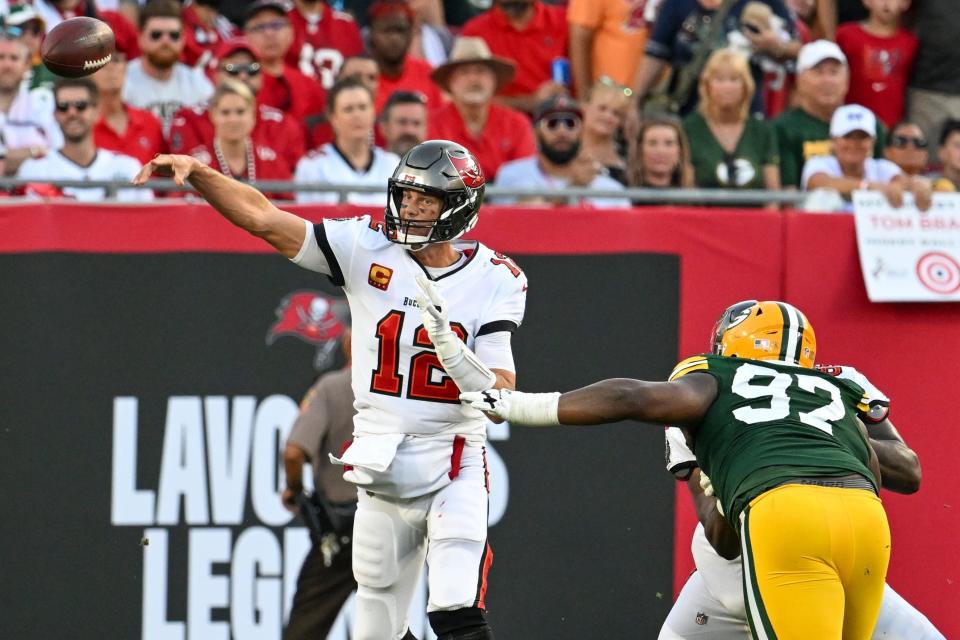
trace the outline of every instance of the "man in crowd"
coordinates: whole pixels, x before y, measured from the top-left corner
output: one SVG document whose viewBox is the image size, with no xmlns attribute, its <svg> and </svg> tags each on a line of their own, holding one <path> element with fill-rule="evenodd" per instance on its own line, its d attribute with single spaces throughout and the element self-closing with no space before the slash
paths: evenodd
<svg viewBox="0 0 960 640">
<path fill-rule="evenodd" d="M 794 106 L 774 120 L 781 163 L 781 184 L 788 189 L 801 187 L 801 174 L 805 162 L 812 157 L 830 155 L 832 146 L 830 132 L 830 122 L 835 110 L 843 104 L 849 84 L 849 70 L 845 55 L 835 43 L 819 40 L 803 46 L 797 60 L 797 87 Z M 881 158 L 886 139 L 886 134 L 882 124 L 878 122 L 875 137 L 877 143 L 876 156 Z"/>
<path fill-rule="evenodd" d="M 93 129 L 98 117 L 98 92 L 95 84 L 88 78 L 58 80 L 53 89 L 55 104 L 55 118 L 62 132 L 64 143 L 59 150 L 48 152 L 44 157 L 28 159 L 21 165 L 17 174 L 18 178 L 37 182 L 26 189 L 28 194 L 48 197 L 65 196 L 88 202 L 101 202 L 106 196 L 105 190 L 101 188 L 85 188 L 65 187 L 61 190 L 43 182 L 53 179 L 68 180 L 110 180 L 127 183 L 138 173 L 140 163 L 132 157 L 97 148 L 93 136 Z M 119 189 L 115 197 L 122 201 L 141 201 L 153 199 L 153 193 L 146 189 Z"/>
<path fill-rule="evenodd" d="M 414 22 L 413 12 L 405 0 L 379 0 L 371 5 L 369 12 L 370 25 L 369 40 L 369 52 L 378 64 L 380 73 L 375 105 L 376 112 L 380 113 L 389 96 L 396 90 L 416 91 L 424 94 L 429 108 L 437 108 L 443 103 L 440 91 L 429 77 L 433 69 L 426 61 L 415 59 L 408 55 L 410 47 Z"/>
<path fill-rule="evenodd" d="M 407 91 L 397 91 L 390 95 L 379 116 L 379 130 L 384 142 L 384 148 L 400 157 L 411 148 L 426 139 L 427 129 L 428 113 L 424 98 L 421 94 Z"/>
<path fill-rule="evenodd" d="M 189 0 L 184 4 L 183 15 L 185 43 L 181 60 L 187 65 L 200 68 L 205 68 L 211 60 L 219 44 L 223 41 L 235 36 L 237 29 L 229 19 L 219 13 L 219 7 L 221 0 Z"/>
<path fill-rule="evenodd" d="M 960 120 L 950 120 L 945 121 L 940 138 L 939 158 L 942 164 L 942 174 L 934 180 L 934 189 L 938 191 L 960 191 Z"/>
<path fill-rule="evenodd" d="M 61 131 L 53 115 L 54 101 L 51 91 L 45 88 L 29 89 L 24 79 L 29 69 L 28 48 L 11 30 L 2 30 L 0 34 L 0 134 L 5 157 L 4 172 L 8 175 L 14 174 L 25 159 L 40 157 L 53 149 L 59 148 L 63 141 Z"/>
<path fill-rule="evenodd" d="M 229 79 L 242 81 L 257 98 L 256 124 L 251 136 L 254 143 L 273 148 L 282 154 L 290 167 L 294 167 L 306 151 L 303 128 L 301 124 L 278 109 L 262 104 L 259 97 L 262 89 L 263 73 L 258 51 L 246 38 L 238 37 L 223 42 L 219 45 L 213 62 L 216 69 L 214 80 L 217 85 Z M 214 136 L 214 129 L 207 106 L 203 105 L 181 109 L 173 119 L 169 139 L 169 147 L 172 153 L 186 153 L 201 145 L 211 146 Z"/>
<path fill-rule="evenodd" d="M 259 103 L 278 109 L 298 122 L 306 122 L 308 118 L 323 113 L 325 109 L 326 93 L 319 83 L 285 62 L 285 58 L 292 47 L 294 35 L 283 0 L 257 0 L 248 7 L 243 32 L 259 53 L 263 79 L 258 98 Z"/>
<path fill-rule="evenodd" d="M 135 107 L 152 111 L 163 123 L 165 133 L 168 133 L 174 115 L 179 109 L 204 103 L 213 92 L 213 86 L 201 70 L 189 67 L 179 61 L 184 48 L 183 25 L 180 4 L 171 0 L 151 0 L 141 9 L 139 45 L 143 55 L 128 64 L 123 96 L 125 102 Z"/>
<path fill-rule="evenodd" d="M 561 7 L 545 4 L 537 0 L 495 0 L 490 10 L 466 23 L 461 35 L 483 38 L 494 55 L 510 60 L 515 64 L 516 72 L 512 80 L 498 91 L 498 100 L 510 107 L 529 113 L 544 99 L 573 89 L 552 79 L 552 63 L 555 58 L 567 58 L 567 43 L 568 29 L 565 10 Z"/>
<path fill-rule="evenodd" d="M 41 58 L 40 49 L 46 29 L 44 22 L 39 16 L 33 6 L 29 4 L 22 4 L 9 7 L 9 11 L 2 21 L 6 27 L 15 27 L 20 30 L 20 39 L 26 44 L 29 51 L 29 63 L 31 68 L 30 81 L 30 88 L 44 87 L 51 88 L 57 77 L 44 65 Z"/>
<path fill-rule="evenodd" d="M 455 44 L 448 62 L 434 70 L 431 77 L 436 84 L 451 95 L 451 102 L 431 112 L 429 120 L 429 137 L 454 141 L 468 147 L 476 157 L 486 178 L 491 182 L 504 162 L 536 154 L 536 148 L 529 120 L 524 114 L 493 102 L 494 94 L 509 82 L 514 72 L 514 64 L 508 60 L 492 55 L 487 45 L 481 38 L 461 37 Z"/>
<path fill-rule="evenodd" d="M 928 163 L 928 152 L 929 144 L 919 126 L 911 122 L 902 121 L 895 124 L 890 131 L 884 151 L 884 157 L 898 166 L 908 176 L 916 176 L 923 175 Z"/>
<path fill-rule="evenodd" d="M 97 147 L 133 157 L 143 164 L 165 149 L 162 126 L 158 118 L 151 112 L 132 107 L 125 103 L 122 97 L 127 65 L 126 55 L 116 50 L 111 58 L 110 62 L 95 73 L 91 77 L 98 90 L 99 118 L 94 128 L 94 141 Z"/>
<path fill-rule="evenodd" d="M 340 455 L 343 444 L 351 439 L 353 430 L 354 396 L 351 388 L 350 333 L 348 328 L 342 328 L 343 333 L 338 339 L 346 360 L 344 368 L 323 374 L 302 399 L 300 413 L 289 434 L 284 453 L 286 488 L 281 496 L 285 507 L 307 518 L 311 516 L 302 512 L 303 506 L 323 516 L 316 519 L 325 530 L 310 531 L 312 545 L 301 567 L 288 622 L 283 634 L 283 640 L 315 640 L 326 638 L 343 604 L 356 587 L 351 564 L 353 514 L 356 510 L 357 488 L 344 480 L 342 467 L 330 463 L 329 455 Z M 303 467 L 308 461 L 312 467 L 314 491 L 312 496 L 304 496 Z M 343 325 L 343 320 L 334 313 L 336 302 L 324 297 L 317 299 L 328 305 L 332 328 Z"/>
<path fill-rule="evenodd" d="M 321 84 L 326 91 L 333 85 L 343 61 L 346 57 L 363 53 L 363 43 L 356 23 L 349 14 L 333 10 L 325 0 L 293 0 L 293 8 L 289 11 L 288 16 L 293 32 L 293 44 L 285 54 L 287 63 Z"/>
<path fill-rule="evenodd" d="M 569 187 L 587 187 L 592 189 L 622 191 L 623 185 L 602 172 L 602 166 L 593 159 L 581 153 L 581 143 L 583 115 L 578 103 L 568 96 L 561 95 L 549 99 L 539 105 L 534 113 L 534 125 L 538 149 L 538 155 L 509 162 L 501 166 L 494 184 L 498 187 L 509 188 L 538 188 L 548 192 L 553 189 Z M 630 207 L 630 202 L 628 198 L 592 197 L 579 199 L 579 204 L 587 204 L 596 207 Z M 518 199 L 524 204 L 567 204 L 568 198 L 553 199 L 548 196 L 534 196 Z M 518 202 L 517 198 L 499 198 L 498 203 L 509 204 Z"/>
<path fill-rule="evenodd" d="M 916 60 L 910 74 L 907 116 L 921 127 L 927 140 L 937 140 L 944 124 L 949 119 L 960 119 L 960 49 L 957 45 L 957 35 L 960 31 L 960 13 L 954 0 L 925 0 L 913 3 L 914 30 L 920 42 Z"/>
</svg>

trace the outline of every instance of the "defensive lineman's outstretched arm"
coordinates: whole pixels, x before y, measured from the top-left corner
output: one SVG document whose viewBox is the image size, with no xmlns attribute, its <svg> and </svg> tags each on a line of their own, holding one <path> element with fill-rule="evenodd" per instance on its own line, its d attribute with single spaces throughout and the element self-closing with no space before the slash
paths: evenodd
<svg viewBox="0 0 960 640">
<path fill-rule="evenodd" d="M 160 154 L 141 168 L 133 183 L 139 185 L 146 183 L 153 174 L 170 177 L 181 187 L 188 180 L 204 199 L 233 224 L 266 241 L 287 258 L 294 258 L 302 247 L 306 232 L 306 226 L 303 219 L 293 214 L 281 210 L 275 206 L 261 193 L 252 187 L 227 177 L 190 156 L 182 155 Z"/>
<path fill-rule="evenodd" d="M 649 382 L 631 379 L 608 379 L 577 390 L 565 393 L 524 393 L 498 389 L 462 394 L 461 399 L 478 409 L 501 417 L 515 424 L 541 426 L 561 424 L 572 425 L 586 425 L 610 423 L 626 420 L 633 420 L 661 425 L 665 424 L 695 426 L 704 416 L 717 394 L 717 384 L 713 377 L 707 374 L 693 373 L 671 382 Z"/>
</svg>

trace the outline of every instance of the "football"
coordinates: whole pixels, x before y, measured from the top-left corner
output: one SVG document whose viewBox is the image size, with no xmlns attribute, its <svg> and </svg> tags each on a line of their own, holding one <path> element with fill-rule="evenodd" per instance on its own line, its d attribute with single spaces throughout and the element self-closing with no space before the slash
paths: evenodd
<svg viewBox="0 0 960 640">
<path fill-rule="evenodd" d="M 50 71 L 59 76 L 73 78 L 88 76 L 108 63 L 115 49 L 115 37 L 111 29 L 106 23 L 93 18 L 81 16 L 63 21 L 46 34 L 41 47 L 42 62 Z"/>
</svg>

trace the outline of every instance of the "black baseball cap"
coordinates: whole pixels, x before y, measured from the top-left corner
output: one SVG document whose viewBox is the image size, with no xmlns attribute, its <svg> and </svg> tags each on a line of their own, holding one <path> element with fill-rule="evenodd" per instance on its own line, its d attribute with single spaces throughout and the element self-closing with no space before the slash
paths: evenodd
<svg viewBox="0 0 960 640">
<path fill-rule="evenodd" d="M 284 0 L 257 0 L 249 5 L 244 15 L 244 23 L 258 13 L 265 10 L 270 10 L 275 12 L 282 16 L 286 16 L 291 7 L 289 3 Z"/>
</svg>

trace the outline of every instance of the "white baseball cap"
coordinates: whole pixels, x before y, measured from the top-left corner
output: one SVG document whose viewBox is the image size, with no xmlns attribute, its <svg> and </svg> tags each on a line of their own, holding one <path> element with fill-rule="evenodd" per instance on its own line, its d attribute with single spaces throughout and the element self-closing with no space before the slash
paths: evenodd
<svg viewBox="0 0 960 640">
<path fill-rule="evenodd" d="M 851 104 L 838 107 L 831 118 L 830 131 L 831 137 L 842 137 L 854 131 L 863 131 L 871 137 L 876 138 L 877 122 L 874 113 L 867 108 L 856 104 Z"/>
<path fill-rule="evenodd" d="M 830 59 L 835 60 L 847 66 L 847 58 L 837 44 L 826 40 L 818 40 L 802 46 L 798 54 L 796 68 L 798 74 L 814 67 L 822 61 Z"/>
</svg>

